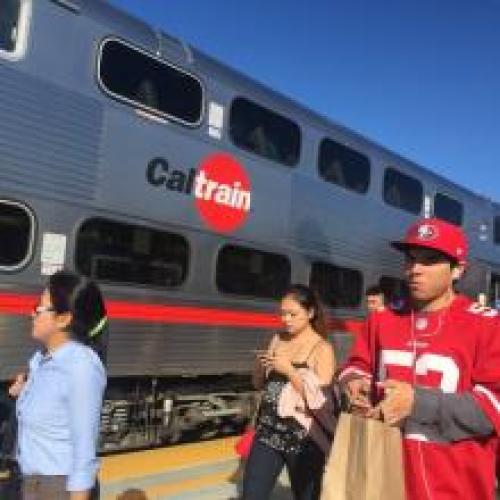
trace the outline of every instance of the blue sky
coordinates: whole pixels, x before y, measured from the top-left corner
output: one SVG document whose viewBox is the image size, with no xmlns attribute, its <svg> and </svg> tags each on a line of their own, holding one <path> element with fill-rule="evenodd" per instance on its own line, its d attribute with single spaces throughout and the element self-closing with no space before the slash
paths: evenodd
<svg viewBox="0 0 500 500">
<path fill-rule="evenodd" d="M 500 0 L 254 0 L 250 2 L 223 0 L 111 0 L 116 4 L 211 55 L 335 120 L 477 192 L 500 201 L 500 25 Z"/>
</svg>

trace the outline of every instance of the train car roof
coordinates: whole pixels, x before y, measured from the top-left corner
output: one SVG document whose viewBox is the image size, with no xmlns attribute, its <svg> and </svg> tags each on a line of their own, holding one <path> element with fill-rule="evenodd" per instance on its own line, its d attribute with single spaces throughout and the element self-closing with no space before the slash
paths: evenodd
<svg viewBox="0 0 500 500">
<path fill-rule="evenodd" d="M 259 95 L 262 104 L 279 106 L 283 112 L 288 112 L 289 116 L 322 129 L 327 134 L 332 128 L 355 142 L 362 143 L 395 161 L 395 166 L 403 165 L 407 168 L 413 169 L 426 176 L 427 180 L 443 187 L 473 198 L 477 201 L 491 203 L 491 199 L 462 186 L 457 183 L 410 159 L 405 157 L 361 134 L 306 106 L 225 64 L 180 40 L 167 34 L 104 0 L 51 0 L 64 6 L 67 2 L 75 7 L 81 14 L 93 18 L 110 30 L 110 35 L 116 34 L 156 54 L 161 54 L 163 46 L 171 50 L 175 47 L 177 56 L 184 59 L 182 62 L 203 73 L 211 74 L 224 81 L 232 84 L 254 96 Z"/>
</svg>

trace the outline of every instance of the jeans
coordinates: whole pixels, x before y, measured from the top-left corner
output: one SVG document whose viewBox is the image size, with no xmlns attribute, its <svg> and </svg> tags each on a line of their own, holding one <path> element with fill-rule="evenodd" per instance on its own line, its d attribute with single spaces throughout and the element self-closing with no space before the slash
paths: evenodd
<svg viewBox="0 0 500 500">
<path fill-rule="evenodd" d="M 325 462 L 325 457 L 322 451 L 311 441 L 307 441 L 301 453 L 286 453 L 276 450 L 261 442 L 256 438 L 253 444 L 246 466 L 243 487 L 243 500 L 267 500 L 270 496 L 277 480 L 284 467 L 286 466 L 289 476 L 293 493 L 295 500 L 315 500 L 319 499 Z"/>
</svg>

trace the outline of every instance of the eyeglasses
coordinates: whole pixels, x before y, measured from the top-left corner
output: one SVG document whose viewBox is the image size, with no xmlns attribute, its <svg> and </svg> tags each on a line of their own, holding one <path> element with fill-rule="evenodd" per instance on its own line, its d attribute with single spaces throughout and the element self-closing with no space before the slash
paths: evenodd
<svg viewBox="0 0 500 500">
<path fill-rule="evenodd" d="M 48 306 L 35 306 L 32 312 L 32 316 L 35 317 L 37 317 L 44 313 L 50 312 L 54 312 L 56 310 L 52 307 Z"/>
</svg>

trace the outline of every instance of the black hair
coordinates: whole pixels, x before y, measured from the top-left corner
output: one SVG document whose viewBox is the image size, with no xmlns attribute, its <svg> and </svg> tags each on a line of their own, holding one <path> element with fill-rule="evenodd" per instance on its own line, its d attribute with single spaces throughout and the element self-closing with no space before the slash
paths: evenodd
<svg viewBox="0 0 500 500">
<path fill-rule="evenodd" d="M 99 356 L 104 364 L 106 360 L 106 356 L 108 321 L 106 315 L 105 303 L 99 288 L 94 282 L 74 273 L 62 270 L 49 277 L 47 288 L 51 299 L 52 306 L 57 314 L 71 313 L 72 319 L 68 329 L 71 338 L 92 348 Z"/>
<path fill-rule="evenodd" d="M 283 298 L 290 296 L 301 305 L 304 309 L 313 311 L 313 316 L 311 320 L 311 324 L 314 329 L 321 337 L 326 338 L 328 335 L 328 330 L 325 312 L 318 294 L 315 290 L 305 285 L 299 284 L 293 284 L 287 289 L 283 295 Z"/>
<path fill-rule="evenodd" d="M 385 293 L 383 288 L 379 285 L 372 285 L 368 287 L 367 288 L 365 292 L 365 296 L 384 295 L 385 297 Z"/>
</svg>

